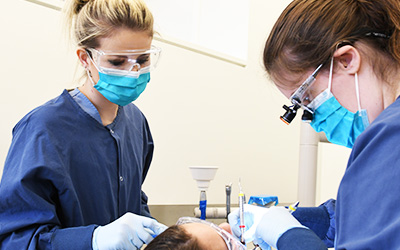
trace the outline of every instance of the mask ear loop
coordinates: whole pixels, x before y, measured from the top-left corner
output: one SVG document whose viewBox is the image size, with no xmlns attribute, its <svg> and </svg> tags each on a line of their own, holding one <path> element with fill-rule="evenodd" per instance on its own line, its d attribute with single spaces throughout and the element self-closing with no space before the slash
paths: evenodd
<svg viewBox="0 0 400 250">
<path fill-rule="evenodd" d="M 93 79 L 91 74 L 88 68 L 89 67 L 86 67 L 86 71 L 89 79 L 92 84 L 92 86 L 95 86 L 96 84 Z M 87 52 L 89 51 L 86 51 L 87 54 L 89 59 L 93 64 L 97 70 L 98 70 L 97 66 L 92 59 L 91 55 Z"/>
<path fill-rule="evenodd" d="M 334 60 L 334 56 L 332 55 L 330 67 L 329 79 L 328 84 L 328 88 L 331 93 L 332 93 L 331 89 L 333 74 L 333 68 Z M 338 43 L 336 46 L 335 51 L 337 51 L 337 50 L 342 43 Z"/>
<path fill-rule="evenodd" d="M 91 73 L 90 73 L 88 68 L 86 68 L 86 71 L 89 79 L 93 86 L 97 85 L 96 84 L 92 78 Z"/>
<path fill-rule="evenodd" d="M 355 82 L 356 94 L 358 105 L 359 116 L 363 116 L 361 114 L 361 109 L 359 89 L 358 75 L 356 71 L 355 76 Z M 351 44 L 351 42 L 345 40 L 336 45 L 336 50 L 340 47 L 345 45 L 347 44 Z M 332 69 L 332 65 L 331 63 L 331 67 Z M 331 77 L 330 75 L 330 79 L 331 81 Z"/>
<path fill-rule="evenodd" d="M 361 112 L 360 97 L 359 90 L 358 75 L 356 71 L 355 75 L 355 79 L 356 95 L 358 104 L 359 116 L 361 116 Z"/>
<path fill-rule="evenodd" d="M 329 93 L 330 92 L 332 92 L 331 89 L 333 74 L 333 66 L 334 60 L 333 55 L 331 59 L 330 70 L 328 84 Z"/>
</svg>

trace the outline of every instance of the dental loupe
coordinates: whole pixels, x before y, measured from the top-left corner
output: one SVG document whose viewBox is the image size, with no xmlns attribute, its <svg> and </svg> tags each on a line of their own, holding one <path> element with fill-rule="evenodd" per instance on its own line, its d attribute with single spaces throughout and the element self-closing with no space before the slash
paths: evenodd
<svg viewBox="0 0 400 250">
<path fill-rule="evenodd" d="M 302 120 L 308 122 L 312 120 L 313 116 L 313 111 L 304 104 L 305 100 L 308 98 L 307 91 L 309 89 L 316 79 L 316 77 L 321 68 L 322 68 L 323 64 L 320 64 L 317 68 L 301 85 L 292 95 L 289 99 L 293 105 L 289 106 L 283 105 L 283 108 L 287 111 L 279 118 L 288 125 L 290 124 L 295 117 L 299 108 L 301 108 L 304 110 Z"/>
<path fill-rule="evenodd" d="M 283 105 L 283 108 L 287 111 L 283 114 L 285 115 L 280 116 L 280 119 L 288 125 L 290 124 L 295 117 L 297 113 L 297 111 L 301 106 L 296 104 L 292 106 Z"/>
</svg>

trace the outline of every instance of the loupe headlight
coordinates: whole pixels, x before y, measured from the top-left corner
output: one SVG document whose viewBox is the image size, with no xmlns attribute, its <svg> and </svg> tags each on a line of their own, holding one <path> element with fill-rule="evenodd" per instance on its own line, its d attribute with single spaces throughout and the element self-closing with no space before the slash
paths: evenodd
<svg viewBox="0 0 400 250">
<path fill-rule="evenodd" d="M 299 104 L 299 102 L 295 101 L 292 102 L 295 103 L 291 106 L 283 105 L 283 107 L 286 111 L 280 118 L 282 121 L 288 125 L 291 123 L 296 116 L 299 108 L 303 108 L 303 112 L 302 119 L 303 122 L 311 122 L 313 118 L 313 111 L 309 108 L 306 106 Z"/>
<path fill-rule="evenodd" d="M 289 107 L 285 105 L 283 105 L 283 108 L 287 111 L 283 114 L 285 115 L 280 116 L 280 119 L 288 125 L 290 124 L 295 117 L 297 113 L 297 110 L 301 107 L 298 105 L 294 105 Z"/>
</svg>

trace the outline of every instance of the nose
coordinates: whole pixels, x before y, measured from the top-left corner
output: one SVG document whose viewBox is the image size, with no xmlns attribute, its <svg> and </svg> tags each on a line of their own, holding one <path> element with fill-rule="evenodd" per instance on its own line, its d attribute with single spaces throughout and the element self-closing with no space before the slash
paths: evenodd
<svg viewBox="0 0 400 250">
<path fill-rule="evenodd" d="M 141 67 L 140 64 L 136 63 L 135 63 L 132 68 L 131 71 L 135 71 L 135 72 L 139 71 Z"/>
</svg>

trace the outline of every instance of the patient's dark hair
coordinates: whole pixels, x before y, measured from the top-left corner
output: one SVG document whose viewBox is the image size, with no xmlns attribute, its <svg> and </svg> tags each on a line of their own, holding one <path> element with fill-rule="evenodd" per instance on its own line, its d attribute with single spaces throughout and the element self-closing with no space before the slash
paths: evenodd
<svg viewBox="0 0 400 250">
<path fill-rule="evenodd" d="M 187 233 L 183 228 L 176 225 L 171 226 L 162 233 L 152 240 L 147 246 L 144 250 L 207 250 L 200 246 L 198 240 L 193 236 Z"/>
</svg>

